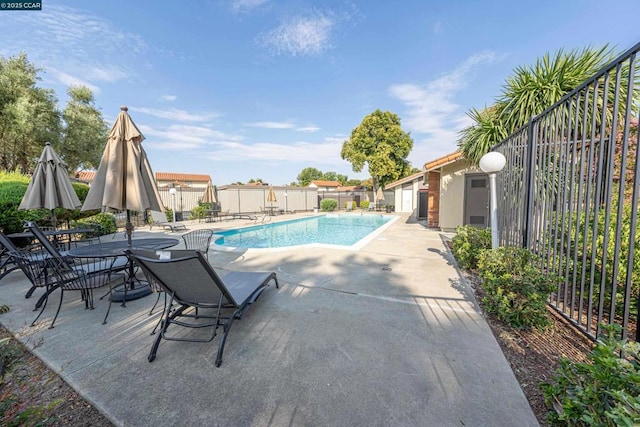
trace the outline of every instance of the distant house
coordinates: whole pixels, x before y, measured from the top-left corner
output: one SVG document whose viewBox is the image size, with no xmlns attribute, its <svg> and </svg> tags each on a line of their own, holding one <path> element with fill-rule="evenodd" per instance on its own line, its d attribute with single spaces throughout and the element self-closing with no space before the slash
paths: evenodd
<svg viewBox="0 0 640 427">
<path fill-rule="evenodd" d="M 427 186 L 425 185 L 424 172 L 419 172 L 385 185 L 385 190 L 394 190 L 394 203 L 396 212 L 407 212 L 412 213 L 417 219 L 426 219 L 427 215 Z"/>
<path fill-rule="evenodd" d="M 204 195 L 204 192 L 211 179 L 210 175 L 206 174 L 174 173 L 168 172 L 156 172 L 155 175 L 160 197 L 162 202 L 165 207 L 170 208 L 174 206 L 180 221 L 183 216 L 184 212 L 190 211 L 196 207 Z M 175 195 L 173 197 L 171 191 L 172 187 L 176 189 Z"/>
<path fill-rule="evenodd" d="M 156 182 L 159 188 L 176 186 L 175 187 L 180 186 L 194 188 L 206 188 L 207 184 L 211 181 L 210 175 L 206 174 L 173 173 L 169 172 L 156 172 Z"/>
<path fill-rule="evenodd" d="M 488 193 L 488 176 L 463 157 L 461 152 L 457 151 L 427 162 L 424 166 L 423 171 L 385 185 L 385 190 L 394 190 L 395 206 L 395 212 L 410 212 L 417 220 L 426 220 L 427 226 L 449 231 L 455 230 L 457 226 L 468 224 L 486 228 L 489 224 Z"/>
<path fill-rule="evenodd" d="M 341 183 L 337 181 L 314 180 L 309 183 L 308 187 L 315 188 L 319 191 L 337 191 L 340 186 L 341 188 Z"/>
<path fill-rule="evenodd" d="M 94 179 L 97 172 L 93 171 L 81 170 L 82 171 L 77 171 L 74 176 L 75 179 L 79 181 L 84 182 L 90 185 Z"/>
<path fill-rule="evenodd" d="M 425 163 L 423 170 L 428 189 L 428 195 L 427 222 L 429 226 L 437 227 L 445 231 L 453 231 L 458 226 L 467 224 L 482 227 L 489 227 L 489 207 L 488 176 L 476 166 L 462 156 L 461 152 L 457 151 L 429 162 Z"/>
</svg>

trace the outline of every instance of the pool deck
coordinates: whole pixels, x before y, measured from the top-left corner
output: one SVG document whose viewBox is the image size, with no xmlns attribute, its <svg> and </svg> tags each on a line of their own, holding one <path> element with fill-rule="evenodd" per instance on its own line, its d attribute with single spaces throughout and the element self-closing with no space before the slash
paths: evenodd
<svg viewBox="0 0 640 427">
<path fill-rule="evenodd" d="M 156 360 L 150 364 L 146 358 L 153 339 L 150 335 L 159 315 L 147 316 L 155 296 L 128 302 L 126 309 L 114 304 L 107 325 L 101 324 L 107 301 L 97 301 L 96 311 L 85 311 L 77 296 L 67 297 L 54 330 L 46 329 L 58 302 L 56 293 L 38 325 L 32 328 L 34 298 L 24 299 L 28 284 L 21 272 L 11 273 L 0 282 L 0 304 L 9 304 L 12 311 L 0 315 L 0 321 L 116 425 L 137 426 L 265 425 L 360 426 L 416 425 L 423 426 L 530 426 L 539 425 L 511 370 L 444 242 L 452 235 L 432 230 L 400 213 L 401 217 L 358 251 L 319 247 L 279 250 L 209 251 L 209 261 L 223 276 L 228 270 L 276 271 L 282 287 L 270 286 L 232 329 L 227 340 L 222 365 L 218 369 L 213 365 L 219 337 L 210 343 L 161 342 Z M 217 223 L 187 222 L 188 231 L 198 228 L 226 229 L 254 223 L 246 220 L 230 220 Z M 133 237 L 179 236 L 185 232 L 173 233 L 137 228 Z M 292 219 L 293 215 L 274 216 L 273 221 Z"/>
</svg>

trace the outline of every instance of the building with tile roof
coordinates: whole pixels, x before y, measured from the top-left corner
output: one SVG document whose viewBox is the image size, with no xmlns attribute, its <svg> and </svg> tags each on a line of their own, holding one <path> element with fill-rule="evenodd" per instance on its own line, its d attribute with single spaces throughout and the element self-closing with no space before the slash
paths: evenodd
<svg viewBox="0 0 640 427">
<path fill-rule="evenodd" d="M 336 191 L 341 185 L 341 183 L 337 181 L 315 180 L 314 180 L 309 183 L 308 187 L 315 188 L 317 188 L 319 192 L 320 191 Z"/>
</svg>

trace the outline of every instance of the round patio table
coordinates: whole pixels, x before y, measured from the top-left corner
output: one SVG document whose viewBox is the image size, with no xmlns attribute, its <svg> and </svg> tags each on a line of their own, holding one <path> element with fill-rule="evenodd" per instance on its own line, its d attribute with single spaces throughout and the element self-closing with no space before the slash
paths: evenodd
<svg viewBox="0 0 640 427">
<path fill-rule="evenodd" d="M 141 239 L 133 239 L 129 247 L 127 240 L 119 241 L 114 241 L 78 247 L 69 250 L 68 255 L 74 257 L 109 256 L 126 256 L 124 251 L 128 249 L 137 250 L 160 250 L 169 248 L 178 244 L 180 240 L 173 238 L 145 238 Z M 148 285 L 136 279 L 134 271 L 133 261 L 129 258 L 127 264 L 128 278 L 122 290 L 114 290 L 111 297 L 112 302 L 123 302 L 140 298 L 153 293 Z M 128 289 L 124 289 L 128 284 Z M 138 286 L 134 285 L 137 281 Z"/>
</svg>

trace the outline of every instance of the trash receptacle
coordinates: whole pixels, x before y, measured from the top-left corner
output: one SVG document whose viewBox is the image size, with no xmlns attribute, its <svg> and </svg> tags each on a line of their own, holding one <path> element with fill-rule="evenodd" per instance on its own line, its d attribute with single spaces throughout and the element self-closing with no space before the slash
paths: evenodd
<svg viewBox="0 0 640 427">
<path fill-rule="evenodd" d="M 176 222 L 183 221 L 183 213 L 181 212 L 176 212 L 175 214 Z"/>
</svg>

